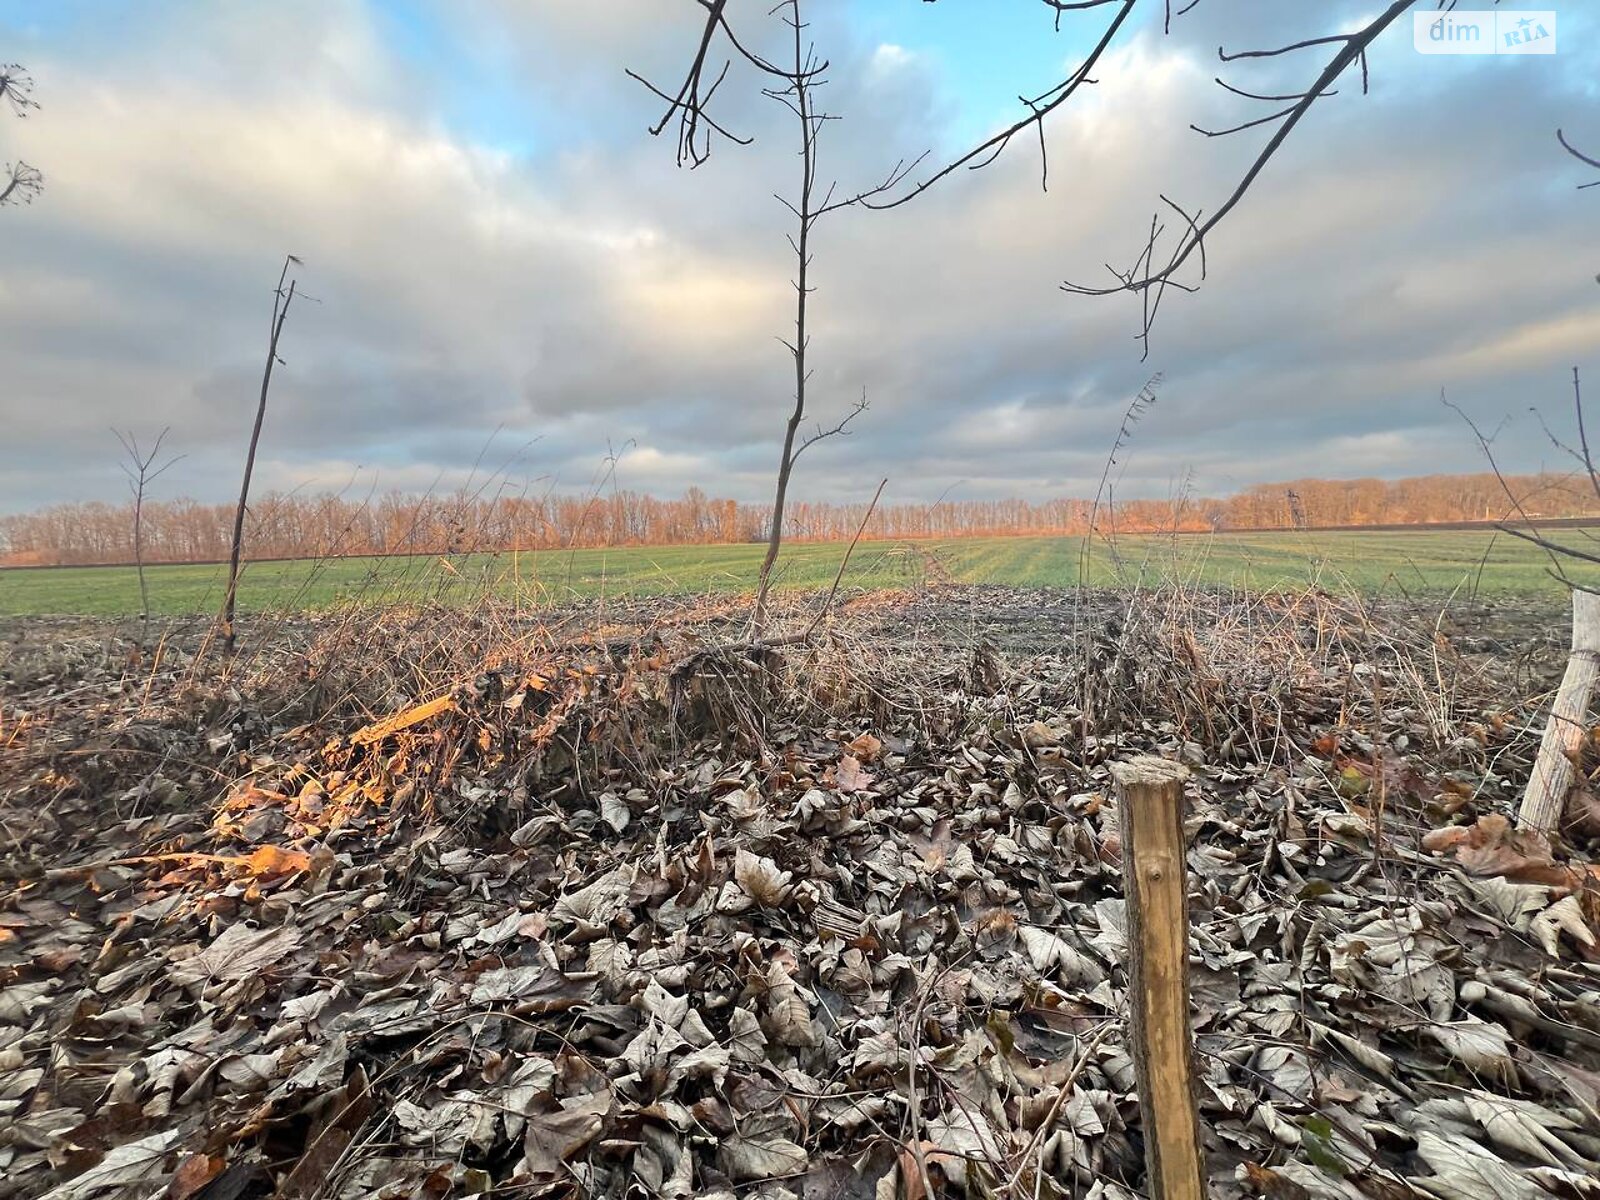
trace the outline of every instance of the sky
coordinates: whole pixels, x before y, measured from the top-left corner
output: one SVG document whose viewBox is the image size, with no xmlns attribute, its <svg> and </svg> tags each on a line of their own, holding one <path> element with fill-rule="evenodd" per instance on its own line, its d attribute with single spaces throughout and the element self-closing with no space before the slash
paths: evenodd
<svg viewBox="0 0 1600 1200">
<path fill-rule="evenodd" d="M 255 487 L 355 494 L 477 485 L 581 492 L 600 484 L 676 496 L 689 486 L 751 502 L 766 499 L 791 398 L 792 220 L 779 201 L 799 180 L 794 121 L 737 67 L 717 94 L 719 119 L 751 144 L 720 143 L 697 170 L 675 164 L 673 137 L 647 134 L 663 108 L 625 69 L 673 89 L 695 51 L 702 9 L 694 0 L 148 0 L 0 0 L 0 59 L 26 65 L 40 106 L 23 121 L 0 113 L 0 162 L 20 157 L 44 172 L 45 190 L 31 206 L 0 208 L 0 512 L 124 495 L 114 428 L 167 439 L 181 459 L 154 492 L 220 502 L 235 494 L 263 366 L 272 293 L 285 253 L 304 260 L 273 383 Z M 1131 263 L 1164 193 L 1191 210 L 1215 210 L 1271 130 L 1207 139 L 1189 126 L 1227 126 L 1269 111 L 1214 82 L 1270 93 L 1304 89 L 1327 58 L 1326 48 L 1222 65 L 1217 49 L 1264 47 L 1354 28 L 1371 0 L 1205 0 L 1164 30 L 1160 3 L 1143 0 L 1084 91 L 1048 122 L 1049 190 L 1031 133 L 981 172 L 959 171 L 904 207 L 831 213 L 814 232 L 811 424 L 832 425 L 865 393 L 870 409 L 800 461 L 793 492 L 807 499 L 864 500 L 885 476 L 890 500 L 1093 495 L 1128 401 L 1159 370 L 1158 399 L 1115 468 L 1118 496 L 1216 495 L 1270 480 L 1483 470 L 1481 450 L 1441 393 L 1482 423 L 1507 471 L 1566 465 L 1529 410 L 1570 428 L 1572 366 L 1600 372 L 1600 191 L 1578 189 L 1595 174 L 1560 150 L 1554 130 L 1600 150 L 1600 11 L 1568 1 L 1555 56 L 1420 56 L 1404 20 L 1373 49 L 1369 95 L 1350 77 L 1311 113 L 1208 247 L 1205 286 L 1167 300 L 1144 360 L 1135 298 L 1070 296 L 1059 285 Z M 848 193 L 874 183 L 899 159 L 947 160 L 1021 114 L 1018 97 L 1045 91 L 1098 39 L 1109 11 L 1055 15 L 1039 0 L 808 0 L 808 35 L 829 65 L 820 174 Z M 729 16 L 753 46 L 778 47 L 783 33 L 762 2 L 730 0 Z"/>
</svg>

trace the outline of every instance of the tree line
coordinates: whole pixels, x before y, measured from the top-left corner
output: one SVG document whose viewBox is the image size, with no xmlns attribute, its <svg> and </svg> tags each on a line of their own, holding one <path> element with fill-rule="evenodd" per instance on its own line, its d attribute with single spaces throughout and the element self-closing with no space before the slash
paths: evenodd
<svg viewBox="0 0 1600 1200">
<path fill-rule="evenodd" d="M 693 487 L 674 500 L 626 490 L 598 496 L 421 495 L 395 492 L 363 500 L 331 494 L 270 494 L 251 502 L 246 524 L 253 557 L 279 558 L 399 554 L 454 554 L 481 551 L 765 542 L 770 532 L 771 506 L 712 497 Z M 931 504 L 878 505 L 866 525 L 866 536 L 881 539 L 1187 531 L 1217 531 L 1495 520 L 1518 514 L 1506 495 L 1509 487 L 1527 516 L 1549 518 L 1600 515 L 1600 502 L 1586 477 L 1551 474 L 1506 477 L 1485 473 L 1398 479 L 1302 480 L 1257 485 L 1228 497 L 1119 500 L 1099 507 L 1084 499 L 945 500 Z M 30 513 L 0 517 L 0 562 L 9 565 L 123 564 L 134 560 L 134 505 L 92 502 L 55 505 Z M 144 499 L 140 520 L 145 562 L 219 561 L 229 556 L 234 505 Z M 866 517 L 867 504 L 792 500 L 785 514 L 783 536 L 792 540 L 847 540 Z"/>
</svg>

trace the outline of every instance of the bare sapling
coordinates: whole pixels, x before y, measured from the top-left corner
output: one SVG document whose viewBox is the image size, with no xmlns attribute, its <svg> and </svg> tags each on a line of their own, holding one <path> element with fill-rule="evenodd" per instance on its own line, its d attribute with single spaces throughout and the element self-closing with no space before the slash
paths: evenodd
<svg viewBox="0 0 1600 1200">
<path fill-rule="evenodd" d="M 258 405 L 246 455 L 242 484 L 233 524 L 229 571 L 221 617 L 224 652 L 232 654 L 236 641 L 235 615 L 238 579 L 241 565 L 244 526 L 251 480 L 260 437 L 262 431 L 274 365 L 279 362 L 278 349 L 283 328 L 296 291 L 297 281 L 287 278 L 291 265 L 303 265 L 296 256 L 287 255 L 275 290 L 267 356 L 260 391 Z"/>
<path fill-rule="evenodd" d="M 797 262 L 794 340 L 782 339 L 793 359 L 795 384 L 792 409 L 786 422 L 776 475 L 775 491 L 766 551 L 759 570 L 752 622 L 753 640 L 760 641 L 766 637 L 773 572 L 781 547 L 788 490 L 795 463 L 807 448 L 831 436 L 847 433 L 850 422 L 868 407 L 865 394 L 836 425 L 799 437 L 807 409 L 809 332 L 807 326 L 813 234 L 817 221 L 828 213 L 856 204 L 894 185 L 900 174 L 899 168 L 877 189 L 836 201 L 833 184 L 818 195 L 818 142 L 823 125 L 834 117 L 815 108 L 814 89 L 822 82 L 828 63 L 818 59 L 806 40 L 800 0 L 789 0 L 786 20 L 793 32 L 793 69 L 764 68 L 780 81 L 764 93 L 789 108 L 799 125 L 801 176 L 796 202 L 779 198 L 796 222 L 796 233 L 789 238 Z"/>
<path fill-rule="evenodd" d="M 800 181 L 795 199 L 778 198 L 795 221 L 795 231 L 787 238 L 796 258 L 794 336 L 780 339 L 794 361 L 794 392 L 780 450 L 766 550 L 759 570 L 752 619 L 752 639 L 758 643 L 767 639 L 770 591 L 784 533 L 785 512 L 794 465 L 807 448 L 827 438 L 848 433 L 849 424 L 869 407 L 865 393 L 837 423 L 802 437 L 801 430 L 808 412 L 809 354 L 808 303 L 812 292 L 813 236 L 821 218 L 847 207 L 864 206 L 896 189 L 919 162 L 898 162 L 879 184 L 841 198 L 836 184 L 819 184 L 819 138 L 824 124 L 839 118 L 817 108 L 815 92 L 824 82 L 829 63 L 819 57 L 807 38 L 801 0 L 786 0 L 777 7 L 792 36 L 793 62 L 779 65 L 750 50 L 729 32 L 729 41 L 743 59 L 771 82 L 762 94 L 782 104 L 796 119 L 799 132 Z M 725 24 L 723 0 L 707 4 L 708 20 L 696 58 L 678 94 L 672 97 L 630 72 L 670 105 L 651 132 L 659 134 L 676 114 L 679 118 L 679 161 L 697 165 L 708 156 L 712 132 L 739 142 L 704 111 L 718 84 L 703 88 L 702 77 L 711 40 Z"/>
<path fill-rule="evenodd" d="M 176 455 L 157 466 L 163 443 L 170 429 L 164 426 L 147 452 L 142 446 L 136 433 L 113 430 L 124 451 L 124 459 L 120 465 L 127 479 L 133 506 L 133 547 L 140 598 L 140 615 L 143 639 L 148 637 L 150 610 L 143 550 L 143 508 L 148 485 L 182 458 Z"/>
</svg>

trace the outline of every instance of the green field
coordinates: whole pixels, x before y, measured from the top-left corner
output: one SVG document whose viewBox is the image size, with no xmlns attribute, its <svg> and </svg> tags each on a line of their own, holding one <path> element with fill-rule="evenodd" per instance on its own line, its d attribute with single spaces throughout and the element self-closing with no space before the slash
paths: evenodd
<svg viewBox="0 0 1600 1200">
<path fill-rule="evenodd" d="M 1114 556 L 1103 541 L 1094 545 L 1087 577 L 1095 585 L 1153 584 L 1170 581 L 1257 589 L 1306 585 L 1397 595 L 1554 595 L 1560 591 L 1543 550 L 1505 535 L 1476 530 L 1428 532 L 1333 532 L 1121 537 Z M 491 592 L 536 606 L 581 600 L 746 591 L 753 587 L 763 548 L 742 544 L 513 553 L 255 563 L 248 566 L 241 585 L 240 609 L 250 611 L 323 608 L 351 601 L 469 603 Z M 846 586 L 889 587 L 916 585 L 936 579 L 1021 586 L 1069 586 L 1079 581 L 1080 538 L 992 538 L 926 542 L 862 542 L 845 577 Z M 126 616 L 139 612 L 136 573 L 129 567 L 0 569 L 0 616 L 67 614 Z M 152 611 L 166 616 L 213 612 L 220 604 L 225 568 L 215 565 L 150 567 L 147 571 Z M 798 544 L 785 549 L 779 565 L 781 587 L 819 587 L 830 583 L 845 548 L 837 544 Z M 1565 531 L 1560 536 L 1587 546 L 1585 532 Z M 1596 569 L 1577 565 L 1574 577 L 1595 579 Z"/>
</svg>

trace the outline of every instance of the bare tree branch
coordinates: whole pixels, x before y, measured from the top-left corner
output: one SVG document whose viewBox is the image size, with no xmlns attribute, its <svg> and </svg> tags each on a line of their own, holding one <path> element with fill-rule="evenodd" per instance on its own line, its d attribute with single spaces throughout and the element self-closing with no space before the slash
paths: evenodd
<svg viewBox="0 0 1600 1200">
<path fill-rule="evenodd" d="M 676 116 L 678 123 L 677 163 L 681 166 L 687 160 L 691 166 L 698 166 L 709 157 L 713 132 L 739 144 L 748 144 L 750 140 L 731 133 L 708 115 L 707 109 L 721 83 L 725 80 L 730 64 L 725 62 L 714 80 L 708 86 L 704 80 L 708 54 L 718 29 L 723 25 L 723 11 L 728 0 L 698 0 L 707 13 L 696 52 L 682 84 L 674 95 L 670 95 L 630 69 L 625 73 L 669 103 L 661 118 L 648 130 L 652 136 L 659 136 Z"/>
<path fill-rule="evenodd" d="M 1368 49 L 1378 36 L 1419 0 L 1390 0 L 1386 8 L 1353 32 L 1299 39 L 1281 46 L 1218 52 L 1222 62 L 1279 58 L 1320 47 L 1336 47 L 1336 52 L 1307 89 L 1279 94 L 1246 90 L 1219 79 L 1221 86 L 1242 98 L 1285 104 L 1280 110 L 1218 130 L 1192 126 L 1207 137 L 1223 137 L 1274 124 L 1276 130 L 1221 205 L 1202 220 L 1201 209 L 1191 214 L 1164 194 L 1160 201 L 1182 218 L 1173 250 L 1157 253 L 1166 228 L 1158 218 L 1131 268 L 1106 267 L 1115 282 L 1098 287 L 1067 281 L 1062 290 L 1083 295 L 1107 295 L 1123 292 L 1145 293 L 1140 339 L 1148 356 L 1151 327 L 1168 287 L 1193 292 L 1205 278 L 1205 239 L 1233 211 L 1317 100 L 1339 94 L 1333 83 L 1354 64 L 1360 64 L 1363 93 L 1368 85 Z M 1110 17 L 1084 60 L 1055 86 L 1033 97 L 1018 97 L 1026 112 L 1020 118 L 916 182 L 908 184 L 927 153 L 908 164 L 901 159 L 877 186 L 835 202 L 829 192 L 814 212 L 855 205 L 885 210 L 903 205 L 961 169 L 978 170 L 996 161 L 1018 134 L 1033 129 L 1041 153 L 1041 187 L 1049 188 L 1049 166 L 1045 122 L 1093 80 L 1092 73 L 1141 0 L 1040 0 L 1059 24 L 1063 13 L 1111 8 Z M 673 95 L 641 79 L 668 107 L 651 132 L 659 134 L 675 117 L 679 124 L 678 162 L 699 165 L 710 153 L 714 133 L 743 142 L 708 115 L 707 106 L 727 71 L 726 63 L 712 84 L 706 85 L 712 50 L 720 32 L 733 54 L 770 77 L 785 81 L 778 95 L 794 111 L 789 85 L 797 70 L 816 83 L 828 65 L 811 57 L 794 69 L 777 66 L 748 47 L 729 23 L 726 0 L 696 0 L 704 15 L 695 55 L 681 85 Z M 1174 10 L 1173 0 L 1165 0 L 1166 30 L 1174 17 L 1193 10 L 1201 0 L 1190 0 Z M 1200 278 L 1184 284 L 1175 277 L 1193 260 L 1199 261 Z M 1456 0 L 1434 0 L 1439 8 L 1449 10 Z"/>
<path fill-rule="evenodd" d="M 959 169 L 978 170 L 993 163 L 1016 135 L 1032 126 L 1037 127 L 1041 150 L 1041 181 L 1048 184 L 1048 163 L 1044 138 L 1044 121 L 1075 95 L 1081 87 L 1094 82 L 1089 76 L 1133 10 L 1137 0 L 1115 0 L 1119 6 L 1097 43 L 1076 70 L 1051 89 L 1032 98 L 1019 97 L 1019 101 L 1030 111 L 1028 115 L 980 143 L 917 184 L 905 194 L 886 202 L 868 201 L 863 206 L 876 209 L 889 209 L 910 201 Z M 1081 4 L 1050 4 L 1059 11 L 1083 8 L 1098 8 L 1114 0 L 1090 0 Z"/>
<path fill-rule="evenodd" d="M 849 434 L 848 426 L 858 416 L 868 410 L 869 405 L 864 389 L 863 394 L 850 411 L 834 426 L 825 430 L 819 427 L 797 447 L 790 458 L 791 467 L 803 452 L 811 446 L 830 437 Z"/>
<path fill-rule="evenodd" d="M 1573 459 L 1585 474 L 1597 499 L 1600 500 L 1600 475 L 1597 471 L 1588 443 L 1585 416 L 1581 392 L 1581 380 L 1579 368 L 1575 365 L 1572 370 L 1575 426 L 1578 434 L 1578 444 L 1576 448 L 1559 438 L 1546 421 L 1537 407 L 1530 407 L 1529 411 L 1534 415 L 1546 437 L 1555 449 Z"/>
<path fill-rule="evenodd" d="M 1362 64 L 1364 90 L 1366 85 L 1366 53 L 1371 44 L 1411 6 L 1416 0 L 1392 0 L 1386 9 L 1353 33 L 1300 40 L 1277 48 L 1241 51 L 1230 54 L 1219 47 L 1222 61 L 1274 57 L 1321 45 L 1338 45 L 1338 50 L 1313 82 L 1292 106 L 1261 121 L 1248 122 L 1222 133 L 1238 132 L 1276 119 L 1281 123 L 1218 210 L 1203 222 L 1189 221 L 1173 252 L 1166 257 L 1165 265 L 1153 270 L 1154 239 L 1147 243 L 1132 267 L 1121 271 L 1107 267 L 1117 282 L 1103 287 L 1067 282 L 1061 288 L 1075 294 L 1100 296 L 1123 292 L 1146 293 L 1156 289 L 1158 297 L 1185 263 L 1198 254 L 1202 259 L 1201 282 L 1204 278 L 1203 261 L 1205 238 L 1233 211 L 1317 100 L 1332 93 L 1332 84 L 1354 63 Z M 1140 335 L 1148 356 L 1151 325 L 1156 306 L 1145 305 L 1145 322 Z"/>
<path fill-rule="evenodd" d="M 1582 462 L 1596 496 L 1600 500 L 1600 474 L 1597 474 L 1587 438 L 1583 404 L 1581 393 L 1581 381 L 1579 367 L 1575 364 L 1572 370 L 1574 402 L 1576 427 L 1578 431 Z"/>
<path fill-rule="evenodd" d="M 1214 79 L 1217 84 L 1227 91 L 1242 98 L 1273 102 L 1278 102 L 1303 99 L 1307 93 L 1302 92 L 1278 94 L 1265 94 L 1252 92 L 1230 84 L 1219 76 Z M 1328 97 L 1337 95 L 1338 91 L 1334 89 L 1323 94 Z"/>
<path fill-rule="evenodd" d="M 1600 160 L 1590 156 L 1578 150 L 1567 138 L 1562 130 L 1558 128 L 1556 137 L 1563 147 L 1571 156 L 1592 167 L 1600 170 Z M 1579 190 L 1600 186 L 1600 179 L 1578 185 Z"/>
<path fill-rule="evenodd" d="M 1573 558 L 1587 563 L 1600 564 L 1600 555 L 1549 540 L 1541 534 L 1503 523 L 1498 523 L 1495 529 L 1538 546 L 1553 554 Z M 1552 567 L 1553 574 L 1569 586 L 1581 587 L 1560 572 Z M 1591 587 L 1584 587 L 1580 590 L 1596 590 Z"/>
<path fill-rule="evenodd" d="M 818 626 L 831 609 L 843 577 L 856 547 L 860 540 L 888 481 L 885 477 L 880 482 L 864 513 L 852 539 L 847 548 L 821 608 L 804 631 L 803 640 L 809 640 Z"/>
</svg>

